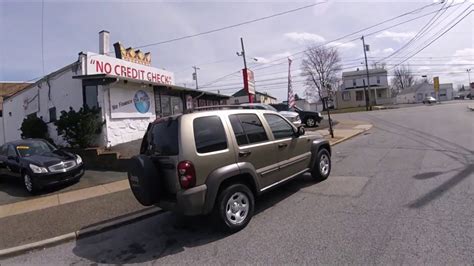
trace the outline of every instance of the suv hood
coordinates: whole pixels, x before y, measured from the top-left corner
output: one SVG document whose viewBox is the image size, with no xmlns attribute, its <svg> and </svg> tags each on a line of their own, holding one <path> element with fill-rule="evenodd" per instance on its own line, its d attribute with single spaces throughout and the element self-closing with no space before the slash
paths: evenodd
<svg viewBox="0 0 474 266">
<path fill-rule="evenodd" d="M 297 112 L 289 111 L 281 111 L 279 112 L 282 116 L 287 117 L 297 117 L 299 114 Z"/>
</svg>

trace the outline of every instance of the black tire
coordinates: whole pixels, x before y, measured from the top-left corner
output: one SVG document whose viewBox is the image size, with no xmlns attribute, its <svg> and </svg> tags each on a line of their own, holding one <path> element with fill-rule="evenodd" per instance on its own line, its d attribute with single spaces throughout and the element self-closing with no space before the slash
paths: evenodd
<svg viewBox="0 0 474 266">
<path fill-rule="evenodd" d="M 309 127 L 315 127 L 317 124 L 317 122 L 315 118 L 313 117 L 308 117 L 305 122 L 306 126 Z"/>
<path fill-rule="evenodd" d="M 320 181 L 327 179 L 329 177 L 331 170 L 331 159 L 330 154 L 328 150 L 323 148 L 324 149 L 319 150 L 314 164 L 312 169 L 311 170 L 311 174 L 314 179 Z M 323 159 L 326 163 L 325 164 L 326 169 L 321 163 Z"/>
<path fill-rule="evenodd" d="M 34 180 L 28 172 L 23 172 L 22 174 L 23 184 L 26 191 L 32 195 L 36 195 L 38 193 L 39 189 L 39 188 L 37 185 Z M 29 185 L 28 183 L 29 181 Z"/>
<path fill-rule="evenodd" d="M 128 178 L 131 189 L 135 197 L 142 205 L 146 206 L 150 206 L 158 202 L 159 197 L 160 185 L 160 177 L 157 170 L 155 165 L 152 160 L 148 157 L 144 155 L 133 156 L 130 162 L 130 167 L 128 173 Z"/>
<path fill-rule="evenodd" d="M 219 193 L 216 204 L 215 215 L 222 229 L 226 230 L 225 231 L 233 233 L 241 230 L 247 226 L 251 219 L 253 215 L 254 209 L 254 196 L 250 189 L 245 185 L 239 183 L 233 184 L 225 188 Z M 246 208 L 242 206 L 236 206 L 236 212 L 234 213 L 232 209 L 228 204 L 231 198 L 236 198 L 238 202 L 239 200 L 235 197 L 243 195 L 246 196 L 239 201 L 242 203 L 246 203 L 248 206 L 248 208 L 244 214 L 244 219 L 238 223 L 238 217 L 242 217 L 238 213 L 242 213 L 242 209 Z M 229 216 L 227 214 L 228 207 L 230 212 Z M 234 219 L 227 217 L 230 217 L 234 216 Z"/>
</svg>

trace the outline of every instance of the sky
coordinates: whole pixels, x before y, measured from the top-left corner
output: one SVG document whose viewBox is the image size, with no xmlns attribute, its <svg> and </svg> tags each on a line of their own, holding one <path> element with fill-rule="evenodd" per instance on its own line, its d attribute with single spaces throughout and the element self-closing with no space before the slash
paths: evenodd
<svg viewBox="0 0 474 266">
<path fill-rule="evenodd" d="M 235 53 L 241 51 L 240 37 L 244 39 L 248 67 L 254 70 L 257 90 L 286 101 L 288 66 L 286 57 L 292 58 L 292 79 L 295 92 L 304 97 L 304 84 L 300 69 L 304 49 L 311 45 L 332 47 L 338 50 L 344 71 L 363 69 L 363 49 L 360 37 L 366 34 L 365 41 L 371 47 L 367 55 L 370 65 L 409 43 L 407 47 L 386 61 L 390 79 L 392 68 L 425 45 L 472 9 L 473 1 L 449 1 L 443 4 L 434 1 L 256 1 L 47 1 L 16 1 L 0 0 L 0 81 L 26 81 L 43 76 L 77 60 L 79 52 L 99 52 L 98 31 L 107 30 L 111 33 L 111 44 L 120 40 L 125 46 L 137 47 L 207 31 L 271 15 L 315 3 L 322 2 L 312 7 L 246 25 L 169 43 L 145 47 L 141 50 L 152 53 L 152 66 L 174 72 L 177 86 L 195 87 L 192 77 L 192 66 L 198 66 L 198 82 L 201 89 L 230 95 L 242 87 L 241 70 L 243 66 L 243 58 Z M 406 62 L 416 76 L 439 76 L 441 83 L 468 84 L 467 68 L 474 68 L 474 19 L 472 13 L 443 36 Z M 326 43 L 338 38 L 432 3 L 437 3 L 420 11 L 334 42 Z M 450 7 L 444 11 L 435 12 L 442 7 Z M 414 19 L 398 26 L 393 25 Z M 425 34 L 417 36 L 420 31 Z M 474 82 L 474 71 L 471 75 Z"/>
</svg>

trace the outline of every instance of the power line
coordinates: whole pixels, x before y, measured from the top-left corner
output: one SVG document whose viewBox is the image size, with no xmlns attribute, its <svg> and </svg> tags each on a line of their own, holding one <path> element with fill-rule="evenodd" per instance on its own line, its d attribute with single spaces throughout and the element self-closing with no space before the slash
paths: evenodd
<svg viewBox="0 0 474 266">
<path fill-rule="evenodd" d="M 261 21 L 269 19 L 275 17 L 280 16 L 298 11 L 319 5 L 328 2 L 319 2 L 313 4 L 293 9 L 282 12 L 259 18 L 247 21 L 242 22 L 235 24 L 219 28 L 195 34 L 189 35 L 163 41 L 148 44 L 139 46 L 135 47 L 137 48 L 143 48 L 151 46 L 159 45 L 163 44 L 182 40 L 199 36 L 208 34 L 241 26 Z"/>
<path fill-rule="evenodd" d="M 45 68 L 44 51 L 44 0 L 42 0 L 41 7 L 41 46 L 42 64 L 42 74 L 45 75 Z"/>
<path fill-rule="evenodd" d="M 437 40 L 443 36 L 458 24 L 463 20 L 474 11 L 472 9 L 470 12 L 465 15 L 455 23 L 452 25 L 446 30 L 430 42 L 426 45 L 410 56 L 400 62 L 391 68 L 390 69 L 390 70 L 393 69 L 401 64 L 405 62 L 415 55 L 419 53 L 425 49 Z M 470 8 L 472 5 L 471 3 L 471 5 Z"/>
<path fill-rule="evenodd" d="M 377 61 L 377 63 L 378 63 L 392 57 L 406 48 L 415 41 L 420 39 L 424 35 L 428 32 L 432 30 L 435 22 L 448 10 L 444 9 L 440 16 L 437 16 L 439 13 L 443 8 L 442 8 L 438 10 L 438 11 L 420 30 L 418 33 L 405 44 L 389 55 Z M 449 6 L 451 7 L 458 6 L 453 12 L 454 13 L 465 3 L 463 2 L 453 6 L 452 2 Z M 449 15 L 443 19 L 440 23 L 444 21 Z"/>
</svg>

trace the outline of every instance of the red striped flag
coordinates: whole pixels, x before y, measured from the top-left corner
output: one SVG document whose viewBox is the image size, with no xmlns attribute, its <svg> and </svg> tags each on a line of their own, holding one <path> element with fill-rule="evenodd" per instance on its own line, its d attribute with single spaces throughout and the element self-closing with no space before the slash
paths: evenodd
<svg viewBox="0 0 474 266">
<path fill-rule="evenodd" d="M 288 96 L 288 107 L 291 108 L 295 106 L 295 99 L 292 86 L 291 73 L 291 65 L 292 61 L 289 57 L 288 59 L 288 64 L 289 62 L 288 69 Z"/>
</svg>

